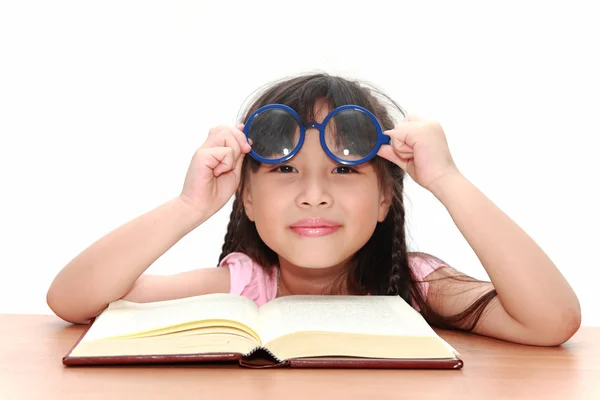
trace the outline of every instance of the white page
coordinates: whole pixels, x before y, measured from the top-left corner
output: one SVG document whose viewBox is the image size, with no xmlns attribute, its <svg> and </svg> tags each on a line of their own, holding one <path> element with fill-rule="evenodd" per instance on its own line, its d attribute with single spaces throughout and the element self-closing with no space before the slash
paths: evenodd
<svg viewBox="0 0 600 400">
<path fill-rule="evenodd" d="M 292 332 L 305 331 L 344 332 L 350 333 L 390 335 L 423 336 L 437 336 L 421 315 L 398 296 L 320 296 L 298 295 L 278 298 L 260 307 L 261 321 L 263 343 L 267 343 L 275 338 Z"/>
<path fill-rule="evenodd" d="M 84 338 L 87 341 L 112 336 L 135 333 L 190 322 L 209 319 L 231 319 L 246 325 L 258 333 L 259 327 L 258 309 L 254 301 L 241 296 L 223 293 L 212 294 L 158 302 L 146 303 L 137 303 L 124 300 L 119 300 L 110 304 L 108 308 L 97 319 Z"/>
</svg>

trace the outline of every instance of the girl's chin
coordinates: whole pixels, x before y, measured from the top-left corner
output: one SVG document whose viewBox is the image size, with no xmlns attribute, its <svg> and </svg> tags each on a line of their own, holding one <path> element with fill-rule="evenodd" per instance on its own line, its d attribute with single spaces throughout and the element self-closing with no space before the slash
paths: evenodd
<svg viewBox="0 0 600 400">
<path fill-rule="evenodd" d="M 336 257 L 327 256 L 322 253 L 320 254 L 308 254 L 305 252 L 298 254 L 288 254 L 287 257 L 283 256 L 287 261 L 293 265 L 303 268 L 312 269 L 325 269 L 337 266 L 346 261 L 350 257 L 345 257 L 339 253 Z"/>
</svg>

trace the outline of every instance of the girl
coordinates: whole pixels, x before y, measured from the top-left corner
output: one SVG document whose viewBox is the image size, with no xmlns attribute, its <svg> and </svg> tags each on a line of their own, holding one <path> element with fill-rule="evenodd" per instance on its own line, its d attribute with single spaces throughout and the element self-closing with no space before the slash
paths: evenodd
<svg viewBox="0 0 600 400">
<path fill-rule="evenodd" d="M 194 153 L 180 195 L 100 238 L 63 268 L 52 283 L 47 294 L 47 304 L 61 319 L 80 324 L 99 314 L 111 302 L 121 298 L 142 303 L 226 291 L 251 297 L 259 306 L 276 297 L 297 294 L 330 294 L 401 295 L 434 326 L 466 330 L 513 342 L 536 345 L 558 345 L 569 339 L 580 327 L 580 305 L 574 292 L 550 259 L 535 242 L 461 174 L 451 157 L 441 124 L 407 115 L 395 102 L 372 87 L 339 77 L 317 74 L 279 81 L 267 88 L 251 105 L 237 127 L 221 126 L 211 129 L 205 143 Z M 464 275 L 437 258 L 424 253 L 408 252 L 405 239 L 405 212 L 403 204 L 403 181 L 405 173 L 439 199 L 479 258 L 492 282 L 482 282 Z M 168 276 L 142 274 L 163 253 L 222 208 L 235 192 L 235 198 L 218 268 L 203 268 Z M 405 117 L 394 126 L 393 111 Z"/>
</svg>

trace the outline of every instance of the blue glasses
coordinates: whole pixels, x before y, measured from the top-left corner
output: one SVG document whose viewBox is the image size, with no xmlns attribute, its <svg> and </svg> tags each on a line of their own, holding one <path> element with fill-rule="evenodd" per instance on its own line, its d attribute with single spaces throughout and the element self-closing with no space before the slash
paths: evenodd
<svg viewBox="0 0 600 400">
<path fill-rule="evenodd" d="M 323 149 L 328 156 L 337 163 L 350 166 L 365 163 L 374 157 L 382 144 L 390 144 L 390 137 L 384 134 L 380 124 L 374 115 L 365 108 L 355 105 L 346 105 L 336 108 L 327 115 L 321 124 L 314 122 L 307 124 L 303 124 L 298 113 L 286 105 L 278 104 L 270 104 L 260 108 L 250 116 L 244 127 L 246 138 L 252 140 L 252 148 L 250 155 L 259 162 L 269 164 L 276 164 L 284 162 L 295 156 L 303 144 L 306 130 L 310 128 L 317 128 L 320 133 L 320 142 Z"/>
</svg>

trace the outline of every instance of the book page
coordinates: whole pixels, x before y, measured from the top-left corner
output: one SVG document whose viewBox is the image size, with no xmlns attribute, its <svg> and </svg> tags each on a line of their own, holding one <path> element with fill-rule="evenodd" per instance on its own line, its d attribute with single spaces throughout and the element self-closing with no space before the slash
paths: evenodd
<svg viewBox="0 0 600 400">
<path fill-rule="evenodd" d="M 171 300 L 147 303 L 139 303 L 123 300 L 119 300 L 110 304 L 108 308 L 97 318 L 83 340 L 87 341 L 109 337 L 134 334 L 197 321 L 208 320 L 232 320 L 247 326 L 258 333 L 259 329 L 259 318 L 256 304 L 252 300 L 245 297 L 226 293 L 211 294 Z"/>
<path fill-rule="evenodd" d="M 281 297 L 265 304 L 259 309 L 262 330 L 261 334 L 264 344 L 280 336 L 295 332 L 312 331 L 356 333 L 361 334 L 424 336 L 437 336 L 433 330 L 419 313 L 398 296 L 325 296 L 297 295 Z"/>
</svg>

